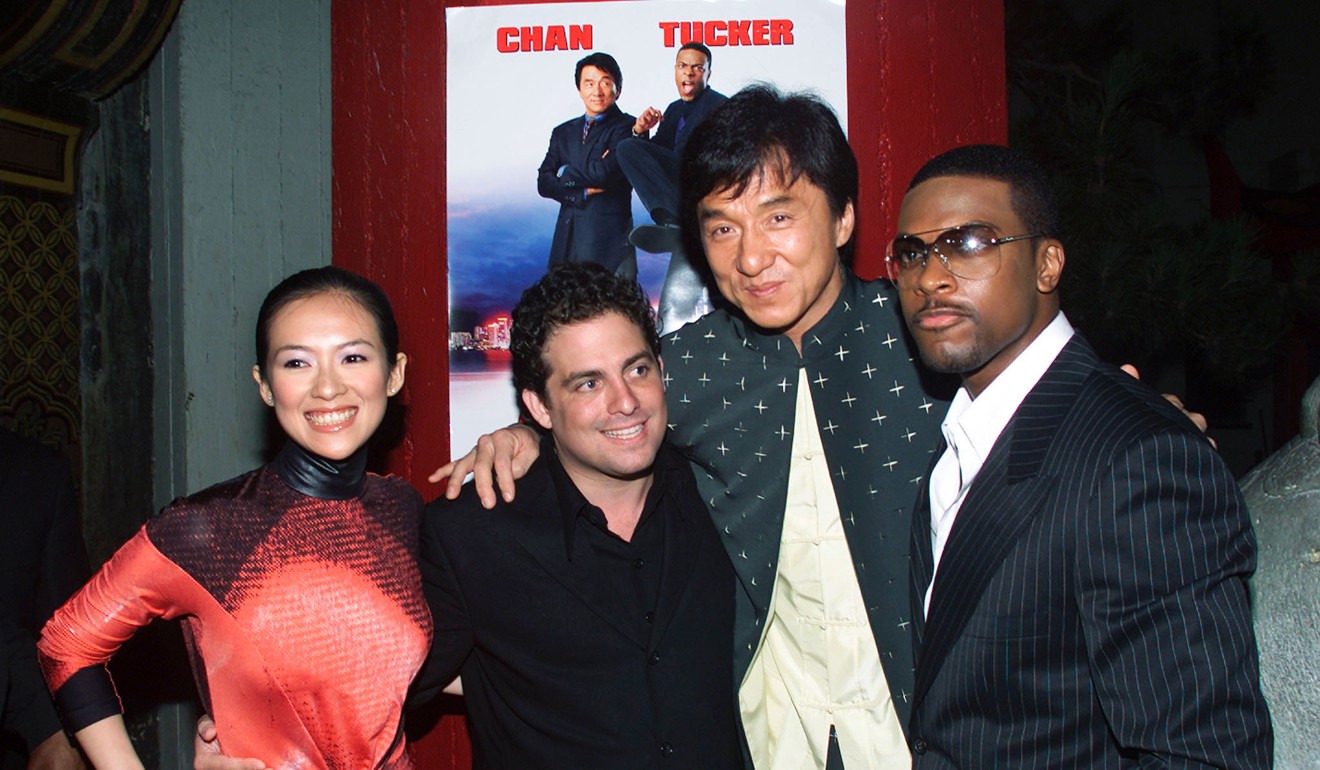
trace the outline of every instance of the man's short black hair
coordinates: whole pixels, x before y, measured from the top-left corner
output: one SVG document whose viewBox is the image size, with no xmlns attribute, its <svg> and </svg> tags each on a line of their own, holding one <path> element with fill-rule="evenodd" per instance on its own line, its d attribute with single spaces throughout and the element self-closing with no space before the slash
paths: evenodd
<svg viewBox="0 0 1320 770">
<path fill-rule="evenodd" d="M 711 66 L 713 59 L 712 53 L 708 47 L 699 42 L 693 41 L 681 45 L 675 57 L 684 50 L 694 50 L 704 55 L 706 60 L 706 64 L 708 71 Z"/>
<path fill-rule="evenodd" d="M 802 177 L 823 191 L 833 216 L 839 218 L 849 203 L 856 201 L 858 190 L 857 162 L 833 110 L 816 95 L 805 93 L 784 93 L 769 85 L 759 84 L 742 89 L 695 127 L 683 153 L 681 164 L 682 225 L 688 254 L 703 254 L 697 212 L 701 200 L 710 194 L 728 192 L 738 197 L 766 171 L 788 186 Z M 841 250 L 846 259 L 851 242 Z"/>
<path fill-rule="evenodd" d="M 616 94 L 621 94 L 623 87 L 623 78 L 621 70 L 616 60 L 610 54 L 598 51 L 585 56 L 577 62 L 575 70 L 575 87 L 580 88 L 581 84 L 581 74 L 583 69 L 588 66 L 593 66 L 610 75 L 616 87 Z"/>
<path fill-rule="evenodd" d="M 529 389 L 545 399 L 548 370 L 543 353 L 548 338 L 560 327 L 594 319 L 609 313 L 618 313 L 636 325 L 654 356 L 660 357 L 660 343 L 655 314 L 644 291 L 636 281 L 621 277 L 596 263 L 568 263 L 554 266 L 540 280 L 524 291 L 512 314 L 511 345 L 513 382 L 517 394 Z M 519 407 L 525 419 L 531 419 L 519 396 Z"/>
<path fill-rule="evenodd" d="M 911 181 L 908 191 L 927 180 L 938 177 L 961 176 L 985 178 L 1007 183 L 1010 188 L 1010 205 L 1028 231 L 1052 238 L 1059 238 L 1059 216 L 1052 186 L 1044 169 L 1023 152 L 999 145 L 979 144 L 959 147 L 942 153 L 924 164 Z"/>
</svg>

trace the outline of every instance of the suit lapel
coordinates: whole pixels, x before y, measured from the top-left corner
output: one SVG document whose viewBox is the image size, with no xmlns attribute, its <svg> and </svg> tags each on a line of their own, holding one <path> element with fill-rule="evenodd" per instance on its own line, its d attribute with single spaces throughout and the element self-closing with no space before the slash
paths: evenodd
<svg viewBox="0 0 1320 770">
<path fill-rule="evenodd" d="M 916 659 L 920 661 L 921 647 L 925 627 L 924 596 L 930 583 L 933 565 L 933 557 L 931 539 L 931 516 L 929 494 L 929 481 L 935 465 L 947 448 L 947 442 L 941 437 L 918 490 L 918 496 L 913 509 L 910 547 L 911 561 L 911 597 L 915 639 L 914 648 Z"/>
<path fill-rule="evenodd" d="M 0 429 L 0 493 L 0 500 L 12 501 L 16 498 L 25 499 L 21 493 L 25 491 L 19 485 L 21 481 L 12 469 L 17 463 L 16 459 L 21 449 L 17 434 L 9 433 Z M 13 491 L 6 488 L 11 482 L 10 476 L 14 485 Z"/>
<path fill-rule="evenodd" d="M 13 472 L 10 467 L 13 461 L 5 457 L 4 462 L 0 462 L 0 498 L 10 503 L 15 498 L 14 494 L 6 488 L 9 482 L 9 477 Z"/>
<path fill-rule="evenodd" d="M 961 506 L 941 559 L 922 639 L 916 686 L 918 700 L 925 694 L 953 644 L 957 641 L 987 586 L 1004 561 L 1005 556 L 1025 530 L 1055 486 L 1053 478 L 1039 474 L 1047 452 L 1064 417 L 1097 359 L 1082 337 L 1075 334 L 1023 402 L 992 449 Z M 925 506 L 929 532 L 929 504 Z"/>
</svg>

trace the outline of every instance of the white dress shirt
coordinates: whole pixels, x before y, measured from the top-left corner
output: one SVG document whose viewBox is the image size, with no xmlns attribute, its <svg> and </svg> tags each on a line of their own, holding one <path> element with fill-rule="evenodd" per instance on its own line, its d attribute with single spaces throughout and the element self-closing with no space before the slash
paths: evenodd
<svg viewBox="0 0 1320 770">
<path fill-rule="evenodd" d="M 1073 335 L 1075 330 L 1060 311 L 1047 327 L 973 400 L 964 386 L 956 393 L 941 427 L 948 446 L 931 472 L 929 493 L 931 510 L 932 578 L 924 596 L 924 612 L 928 614 L 938 566 L 958 512 L 973 481 L 1002 432 L 1026 396 L 1035 386 Z"/>
</svg>

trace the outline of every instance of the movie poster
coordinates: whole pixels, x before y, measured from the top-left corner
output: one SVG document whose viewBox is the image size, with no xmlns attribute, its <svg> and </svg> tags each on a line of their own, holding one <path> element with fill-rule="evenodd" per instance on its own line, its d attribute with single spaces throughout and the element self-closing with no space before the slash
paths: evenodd
<svg viewBox="0 0 1320 770">
<path fill-rule="evenodd" d="M 448 8 L 447 156 L 451 438 L 454 456 L 464 454 L 481 434 L 516 420 L 517 409 L 509 372 L 510 312 L 523 290 L 545 272 L 561 203 L 538 195 L 537 177 L 554 127 L 585 112 L 574 78 L 575 62 L 595 50 L 616 58 L 624 78 L 617 105 L 635 117 L 651 106 L 662 112 L 679 96 L 674 59 L 681 45 L 696 40 L 712 50 L 707 87 L 729 96 L 752 82 L 768 82 L 787 90 L 812 90 L 832 105 L 846 128 L 846 77 L 844 0 L 621 0 L 617 2 L 560 3 Z M 668 269 L 669 255 L 636 251 L 638 278 L 656 304 Z M 651 224 L 651 216 L 633 195 L 632 213 L 634 225 Z"/>
</svg>

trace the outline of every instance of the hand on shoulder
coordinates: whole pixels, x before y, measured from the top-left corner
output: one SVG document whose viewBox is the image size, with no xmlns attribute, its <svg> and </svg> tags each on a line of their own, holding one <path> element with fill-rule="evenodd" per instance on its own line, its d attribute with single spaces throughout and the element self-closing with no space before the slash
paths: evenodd
<svg viewBox="0 0 1320 770">
<path fill-rule="evenodd" d="M 514 424 L 479 438 L 476 446 L 464 456 L 436 470 L 427 479 L 433 484 L 448 478 L 444 495 L 448 500 L 456 499 L 468 474 L 472 474 L 476 491 L 484 508 L 491 509 L 496 505 L 496 486 L 505 502 L 513 502 L 515 482 L 524 476 L 539 455 L 539 436 L 535 430 L 525 425 Z"/>
</svg>

